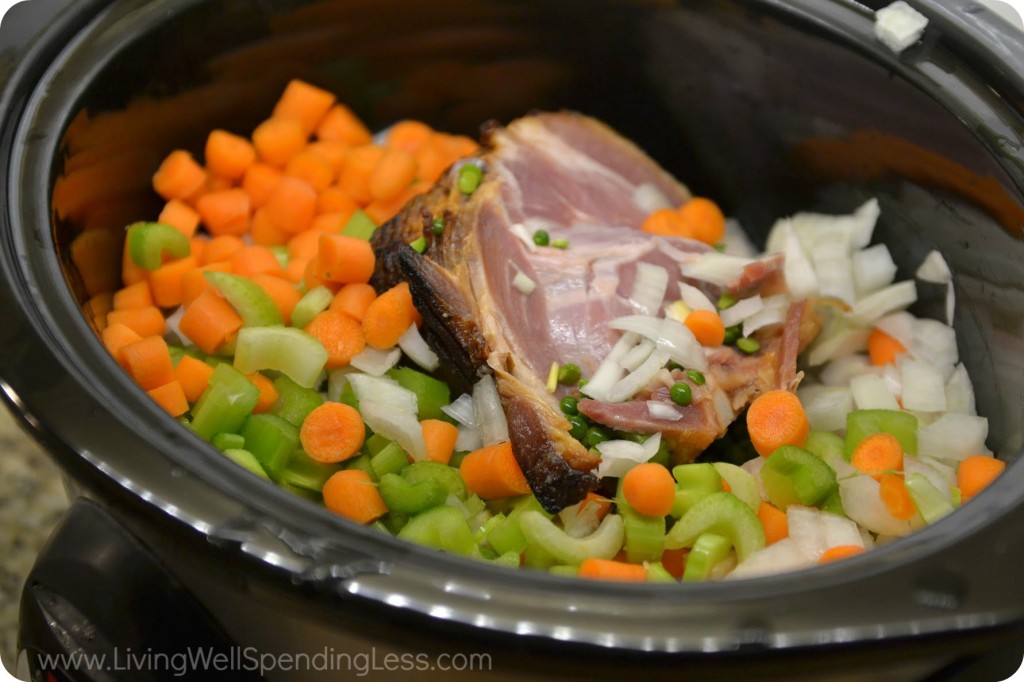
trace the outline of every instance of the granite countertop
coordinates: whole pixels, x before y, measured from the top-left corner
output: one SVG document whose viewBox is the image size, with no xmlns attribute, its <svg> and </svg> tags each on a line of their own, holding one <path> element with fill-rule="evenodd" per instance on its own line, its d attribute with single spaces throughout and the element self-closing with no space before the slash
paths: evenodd
<svg viewBox="0 0 1024 682">
<path fill-rule="evenodd" d="M 4 407 L 0 407 L 0 659 L 9 671 L 15 670 L 18 609 L 22 585 L 46 539 L 61 517 L 68 504 L 61 473 L 38 444 L 23 432 L 12 416 Z"/>
</svg>

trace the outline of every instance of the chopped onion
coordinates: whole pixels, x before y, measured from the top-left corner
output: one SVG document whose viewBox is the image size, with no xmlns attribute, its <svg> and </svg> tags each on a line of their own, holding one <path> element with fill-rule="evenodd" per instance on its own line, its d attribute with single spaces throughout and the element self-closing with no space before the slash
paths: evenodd
<svg viewBox="0 0 1024 682">
<path fill-rule="evenodd" d="M 418 409 L 417 397 L 414 392 L 403 387 L 396 381 L 386 376 L 377 377 L 360 373 L 352 373 L 347 375 L 348 381 L 361 405 L 365 402 L 372 402 L 387 405 L 394 412 L 400 412 L 416 414 Z"/>
<path fill-rule="evenodd" d="M 847 387 L 853 378 L 862 374 L 875 372 L 876 368 L 872 365 L 866 356 L 862 354 L 853 354 L 839 357 L 829 362 L 819 373 L 819 377 L 822 383 L 828 386 L 838 386 Z"/>
<path fill-rule="evenodd" d="M 416 461 L 422 461 L 427 459 L 427 453 L 421 425 L 415 411 L 409 412 L 396 409 L 394 405 L 360 398 L 360 412 L 367 425 L 376 433 L 396 442 Z"/>
<path fill-rule="evenodd" d="M 657 186 L 652 183 L 641 183 L 634 189 L 633 198 L 634 203 L 643 213 L 652 213 L 660 209 L 669 208 L 673 207 L 665 195 Z"/>
<path fill-rule="evenodd" d="M 179 341 L 180 345 L 187 346 L 192 345 L 192 341 L 180 330 L 180 323 L 185 311 L 185 306 L 182 305 L 177 308 L 174 313 L 167 317 L 165 323 L 166 332 L 170 334 Z"/>
<path fill-rule="evenodd" d="M 600 513 L 601 505 L 588 501 L 584 501 L 565 508 L 558 513 L 565 533 L 571 538 L 582 538 L 590 535 L 597 530 L 601 522 Z"/>
<path fill-rule="evenodd" d="M 625 354 L 620 362 L 621 366 L 628 371 L 634 371 L 643 363 L 648 359 L 656 347 L 654 342 L 649 339 L 644 339 Z"/>
<path fill-rule="evenodd" d="M 652 381 L 661 369 L 665 366 L 669 359 L 670 353 L 661 347 L 652 352 L 648 358 L 634 371 L 614 384 L 609 391 L 607 401 L 612 402 L 623 402 L 633 397 Z"/>
<path fill-rule="evenodd" d="M 923 34 L 928 24 L 927 17 L 902 0 L 898 0 L 876 11 L 875 15 L 874 32 L 875 37 L 893 52 L 899 53 L 917 42 Z"/>
<path fill-rule="evenodd" d="M 932 250 L 925 258 L 915 273 L 916 278 L 925 281 L 938 284 L 946 284 L 952 281 L 952 273 L 941 253 L 936 250 Z"/>
<path fill-rule="evenodd" d="M 721 286 L 726 286 L 741 275 L 746 267 L 757 261 L 753 259 L 745 258 L 723 254 L 716 251 L 709 251 L 702 254 L 697 258 L 688 263 L 683 263 L 681 267 L 682 273 L 687 277 L 712 283 Z"/>
<path fill-rule="evenodd" d="M 584 394 L 596 400 L 605 400 L 610 389 L 623 375 L 623 369 L 619 362 L 638 341 L 638 335 L 630 332 L 623 335 L 616 343 L 609 354 L 598 368 L 590 379 L 579 391 Z"/>
<path fill-rule="evenodd" d="M 849 545 L 864 547 L 865 543 L 857 524 L 847 518 L 828 512 L 820 512 L 819 517 L 824 527 L 826 548 Z"/>
<path fill-rule="evenodd" d="M 850 390 L 857 409 L 874 409 L 899 410 L 900 406 L 896 399 L 889 391 L 884 379 L 875 374 L 863 374 L 854 377 L 850 383 Z"/>
<path fill-rule="evenodd" d="M 975 396 L 971 380 L 963 363 L 958 363 L 952 375 L 946 384 L 945 389 L 947 412 L 970 415 L 976 415 L 976 407 Z"/>
<path fill-rule="evenodd" d="M 875 321 L 874 326 L 897 340 L 908 350 L 912 348 L 914 340 L 914 325 L 915 319 L 913 315 L 905 311 L 900 311 L 885 316 Z"/>
<path fill-rule="evenodd" d="M 819 287 L 818 277 L 794 230 L 791 227 L 785 235 L 783 243 L 784 263 L 784 274 L 787 286 L 792 294 L 799 298 L 818 295 Z"/>
<path fill-rule="evenodd" d="M 642 444 L 626 440 L 611 440 L 598 444 L 597 448 L 601 455 L 601 461 L 595 474 L 600 478 L 607 477 L 620 477 L 638 464 L 649 461 L 658 451 L 661 441 L 661 433 L 656 433 Z"/>
<path fill-rule="evenodd" d="M 403 334 L 399 339 L 398 344 L 402 351 L 414 362 L 422 368 L 428 371 L 434 371 L 440 367 L 440 360 L 436 353 L 432 350 L 420 334 L 417 326 L 414 322 Z"/>
<path fill-rule="evenodd" d="M 899 362 L 902 380 L 902 395 L 903 407 L 909 410 L 925 412 L 942 412 L 946 410 L 945 389 L 945 377 L 933 364 L 920 360 L 904 359 Z"/>
<path fill-rule="evenodd" d="M 853 399 L 850 389 L 845 386 L 816 386 L 802 387 L 797 391 L 812 429 L 816 431 L 839 431 L 845 429 L 847 414 L 853 410 Z"/>
<path fill-rule="evenodd" d="M 848 254 L 848 245 L 842 240 L 818 242 L 811 251 L 811 260 L 817 276 L 819 285 L 819 295 L 826 297 L 832 297 L 852 305 L 856 297 L 851 260 Z"/>
<path fill-rule="evenodd" d="M 507 422 L 493 376 L 487 375 L 478 381 L 473 390 L 473 398 L 475 422 L 484 446 L 489 446 L 508 441 L 509 435 Z"/>
<path fill-rule="evenodd" d="M 764 309 L 752 315 L 744 320 L 742 332 L 744 336 L 749 336 L 761 328 L 772 325 L 784 323 L 787 312 L 783 307 L 765 307 Z"/>
<path fill-rule="evenodd" d="M 518 270 L 512 281 L 512 286 L 521 293 L 528 296 L 535 290 L 537 284 L 524 273 Z"/>
<path fill-rule="evenodd" d="M 807 358 L 808 364 L 813 367 L 821 365 L 830 360 L 865 350 L 870 331 L 862 328 L 845 329 L 834 334 L 830 337 L 822 340 L 815 344 L 810 351 Z"/>
<path fill-rule="evenodd" d="M 937 320 L 914 318 L 914 340 L 910 348 L 915 359 L 919 359 L 928 362 L 941 372 L 945 381 L 951 378 L 955 364 L 959 361 L 955 330 L 951 327 Z"/>
<path fill-rule="evenodd" d="M 786 510 L 788 537 L 794 540 L 804 554 L 816 562 L 827 548 L 826 533 L 824 524 L 817 509 L 796 505 L 789 505 Z"/>
<path fill-rule="evenodd" d="M 726 579 L 740 579 L 777 574 L 809 567 L 815 565 L 814 561 L 804 553 L 796 541 L 790 538 L 784 538 L 755 552 L 748 557 L 726 576 Z"/>
<path fill-rule="evenodd" d="M 348 376 L 356 371 L 352 366 L 347 367 L 331 369 L 327 373 L 328 378 L 327 385 L 327 400 L 334 402 L 340 402 L 343 391 L 348 384 Z"/>
<path fill-rule="evenodd" d="M 908 306 L 917 300 L 916 284 L 911 280 L 907 280 L 892 285 L 871 294 L 857 301 L 851 312 L 851 318 L 863 324 L 869 324 L 890 313 Z"/>
<path fill-rule="evenodd" d="M 760 295 L 756 295 L 738 301 L 733 305 L 721 311 L 720 316 L 725 327 L 731 327 L 741 323 L 753 315 L 764 310 L 764 304 Z"/>
<path fill-rule="evenodd" d="M 872 197 L 864 202 L 850 217 L 851 226 L 850 245 L 854 250 L 864 249 L 869 245 L 878 219 L 881 213 L 880 207 L 876 198 Z"/>
<path fill-rule="evenodd" d="M 450 404 L 441 407 L 441 410 L 461 425 L 472 428 L 476 425 L 473 400 L 469 394 L 463 394 Z"/>
<path fill-rule="evenodd" d="M 913 528 L 909 521 L 903 521 L 893 516 L 882 501 L 879 490 L 879 482 L 868 475 L 856 475 L 839 479 L 840 495 L 844 511 L 849 518 L 872 532 L 886 535 L 903 536 L 910 534 Z"/>
<path fill-rule="evenodd" d="M 386 350 L 377 349 L 367 345 L 362 351 L 351 359 L 350 365 L 360 371 L 373 376 L 381 376 L 396 365 L 401 358 L 402 352 L 400 348 L 393 348 Z"/>
<path fill-rule="evenodd" d="M 859 298 L 893 284 L 897 271 L 897 267 L 886 245 L 882 244 L 877 244 L 866 249 L 854 252 L 852 259 L 852 269 L 855 286 Z"/>
<path fill-rule="evenodd" d="M 727 218 L 725 234 L 723 241 L 725 245 L 724 254 L 753 258 L 758 256 L 758 250 L 751 241 L 749 237 L 739 221 L 733 218 Z"/>
<path fill-rule="evenodd" d="M 699 289 L 687 283 L 681 281 L 678 283 L 681 299 L 692 310 L 705 310 L 713 312 L 718 312 L 715 304 Z"/>
<path fill-rule="evenodd" d="M 659 311 L 664 300 L 669 281 L 669 272 L 663 267 L 643 262 L 638 262 L 630 300 L 644 313 L 653 315 Z"/>
<path fill-rule="evenodd" d="M 652 401 L 646 403 L 649 415 L 653 419 L 672 421 L 676 421 L 682 418 L 682 414 L 674 404 L 662 401 Z"/>
<path fill-rule="evenodd" d="M 612 320 L 607 324 L 610 328 L 633 332 L 654 341 L 658 348 L 669 351 L 670 359 L 685 367 L 705 372 L 708 366 L 703 348 L 688 328 L 675 320 L 636 315 L 620 317 Z"/>
<path fill-rule="evenodd" d="M 988 420 L 984 417 L 948 413 L 941 416 L 934 422 L 918 429 L 919 451 L 931 457 L 943 460 L 960 461 L 971 455 L 988 453 L 985 443 L 988 433 Z"/>
<path fill-rule="evenodd" d="M 455 445 L 455 451 L 470 451 L 478 449 L 483 446 L 479 431 L 472 427 L 461 425 L 458 428 L 458 436 Z"/>
</svg>

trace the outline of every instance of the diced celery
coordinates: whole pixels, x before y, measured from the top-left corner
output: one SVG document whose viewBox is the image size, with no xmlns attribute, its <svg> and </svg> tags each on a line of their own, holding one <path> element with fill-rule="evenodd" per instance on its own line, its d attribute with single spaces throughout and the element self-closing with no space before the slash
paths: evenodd
<svg viewBox="0 0 1024 682">
<path fill-rule="evenodd" d="M 448 405 L 451 401 L 449 388 L 446 384 L 428 375 L 408 367 L 396 367 L 385 373 L 405 388 L 416 394 L 418 403 L 418 419 L 437 419 L 450 420 L 450 418 L 442 412 L 441 408 Z"/>
<path fill-rule="evenodd" d="M 135 265 L 149 271 L 155 270 L 163 265 L 163 255 L 167 254 L 174 258 L 183 258 L 189 255 L 191 248 L 191 242 L 181 231 L 169 225 L 150 222 L 139 222 L 128 226 L 126 238 L 129 255 Z"/>
<path fill-rule="evenodd" d="M 846 516 L 843 505 L 839 488 L 838 487 L 831 493 L 830 493 L 820 505 L 820 509 L 825 512 L 829 512 L 841 516 Z"/>
<path fill-rule="evenodd" d="M 362 471 L 368 475 L 372 481 L 377 481 L 378 479 L 377 474 L 373 468 L 370 457 L 364 454 L 351 458 L 345 462 L 345 468 Z"/>
<path fill-rule="evenodd" d="M 302 387 L 310 388 L 314 386 L 322 373 L 328 358 L 327 350 L 317 338 L 299 329 L 290 327 L 244 327 L 237 333 L 237 343 L 233 365 L 243 373 L 269 369 L 276 370 L 288 376 Z"/>
<path fill-rule="evenodd" d="M 646 563 L 646 578 L 647 582 L 656 583 L 674 583 L 678 581 L 666 570 L 660 561 Z"/>
<path fill-rule="evenodd" d="M 700 581 L 708 579 L 714 566 L 727 557 L 732 548 L 732 543 L 728 537 L 714 532 L 705 532 L 698 537 L 691 550 L 687 555 L 684 572 L 682 577 L 683 581 Z"/>
<path fill-rule="evenodd" d="M 714 462 L 712 465 L 719 474 L 724 482 L 729 486 L 730 491 L 756 511 L 760 507 L 761 497 L 757 481 L 754 476 L 737 465 L 726 462 Z"/>
<path fill-rule="evenodd" d="M 746 504 L 730 493 L 718 492 L 706 497 L 694 504 L 672 528 L 667 535 L 665 545 L 666 549 L 677 549 L 685 547 L 692 547 L 699 537 L 706 532 L 712 532 L 726 536 L 736 549 L 738 558 L 741 562 L 754 552 L 764 547 L 766 542 L 763 528 L 755 512 Z"/>
<path fill-rule="evenodd" d="M 284 419 L 270 413 L 252 414 L 247 419 L 241 432 L 248 450 L 256 457 L 272 480 L 278 481 L 282 472 L 299 442 L 299 428 Z"/>
<path fill-rule="evenodd" d="M 255 457 L 249 451 L 242 449 L 229 449 L 224 451 L 224 455 L 242 467 L 258 476 L 269 480 L 269 477 Z"/>
<path fill-rule="evenodd" d="M 274 380 L 274 388 L 278 391 L 279 397 L 275 404 L 271 407 L 270 412 L 279 416 L 295 425 L 300 426 L 310 412 L 324 402 L 323 396 L 313 389 L 300 386 L 286 375 L 281 375 Z"/>
<path fill-rule="evenodd" d="M 831 457 L 841 456 L 844 450 L 844 440 L 834 433 L 822 431 L 810 431 L 803 447 L 810 452 L 828 462 Z"/>
<path fill-rule="evenodd" d="M 492 559 L 487 559 L 488 562 L 493 564 L 510 568 L 520 568 L 521 554 L 514 552 L 507 552 Z"/>
<path fill-rule="evenodd" d="M 341 468 L 339 464 L 325 464 L 314 460 L 300 448 L 295 448 L 286 466 L 279 476 L 279 482 L 285 484 L 319 493 L 328 479 Z"/>
<path fill-rule="evenodd" d="M 505 518 L 505 520 L 498 524 L 487 533 L 486 541 L 499 555 L 512 552 L 519 554 L 525 550 L 528 544 L 526 537 L 522 532 L 518 518 Z"/>
<path fill-rule="evenodd" d="M 375 455 L 393 442 L 393 441 L 380 434 L 375 434 L 366 438 L 363 448 L 371 457 Z"/>
<path fill-rule="evenodd" d="M 392 535 L 397 535 L 400 531 L 409 521 L 409 516 L 404 514 L 399 514 L 394 512 L 390 512 L 379 519 L 379 520 Z"/>
<path fill-rule="evenodd" d="M 205 280 L 223 295 L 242 318 L 244 327 L 282 326 L 284 321 L 278 308 L 268 293 L 250 278 L 230 273 L 210 270 L 203 273 Z"/>
<path fill-rule="evenodd" d="M 445 489 L 445 497 L 453 495 L 460 500 L 465 501 L 468 496 L 468 491 L 460 473 L 448 465 L 437 462 L 428 461 L 414 462 L 401 470 L 401 477 L 408 482 L 414 484 L 424 480 L 435 480 Z"/>
<path fill-rule="evenodd" d="M 289 261 L 289 254 L 287 246 L 283 245 L 277 245 L 271 246 L 269 248 L 277 260 L 281 268 L 286 268 Z"/>
<path fill-rule="evenodd" d="M 761 480 L 768 498 L 776 507 L 783 509 L 792 504 L 811 506 L 818 505 L 837 489 L 838 484 L 834 470 L 822 460 L 806 450 L 793 446 L 780 446 L 766 460 L 761 472 Z"/>
<path fill-rule="evenodd" d="M 396 474 L 400 472 L 409 465 L 408 456 L 398 444 L 389 440 L 387 445 L 371 456 L 371 464 L 378 477 L 382 477 L 388 473 Z"/>
<path fill-rule="evenodd" d="M 905 485 L 914 503 L 925 522 L 931 524 L 952 512 L 954 508 L 949 498 L 936 488 L 926 476 L 920 473 L 915 473 L 906 477 Z"/>
<path fill-rule="evenodd" d="M 581 538 L 572 538 L 543 515 L 533 511 L 525 511 L 520 518 L 520 526 L 528 542 L 527 553 L 534 546 L 539 547 L 557 559 L 559 563 L 578 564 L 589 557 L 611 559 L 622 547 L 624 539 L 624 523 L 622 517 L 612 514 L 605 516 L 597 530 L 588 536 Z"/>
<path fill-rule="evenodd" d="M 245 440 L 242 435 L 233 433 L 218 433 L 213 436 L 211 442 L 217 450 L 225 451 L 231 449 L 245 449 Z"/>
<path fill-rule="evenodd" d="M 295 486 L 285 482 L 278 482 L 278 485 L 283 489 L 299 497 L 313 502 L 322 503 L 322 496 L 319 492 L 310 490 L 306 488 Z"/>
<path fill-rule="evenodd" d="M 844 453 L 848 461 L 855 448 L 862 440 L 875 433 L 884 432 L 891 434 L 900 442 L 905 453 L 916 456 L 918 452 L 918 418 L 912 414 L 897 410 L 872 409 L 853 411 L 847 415 L 847 424 Z"/>
<path fill-rule="evenodd" d="M 672 469 L 672 474 L 678 484 L 674 505 L 670 513 L 674 518 L 679 518 L 697 502 L 710 494 L 723 491 L 722 478 L 712 464 L 708 463 L 681 464 Z"/>
<path fill-rule="evenodd" d="M 218 433 L 237 433 L 258 402 L 259 390 L 254 383 L 243 374 L 229 365 L 220 363 L 214 370 L 206 389 L 192 410 L 193 417 L 191 427 L 196 434 L 208 441 Z"/>
<path fill-rule="evenodd" d="M 395 473 L 386 473 L 381 477 L 378 490 L 387 507 L 392 511 L 412 515 L 418 514 L 426 510 L 444 503 L 447 497 L 446 490 L 438 480 L 429 478 L 411 484 Z"/>
<path fill-rule="evenodd" d="M 291 316 L 291 325 L 296 328 L 303 329 L 320 313 L 327 309 L 333 299 L 334 294 L 327 288 L 323 286 L 318 286 L 306 292 L 299 300 L 293 308 Z"/>
<path fill-rule="evenodd" d="M 564 565 L 556 564 L 548 568 L 548 572 L 552 575 L 564 577 L 575 577 L 578 575 L 579 567 L 575 565 Z"/>
<path fill-rule="evenodd" d="M 377 227 L 373 221 L 364 211 L 357 209 L 343 228 L 341 234 L 358 239 L 363 239 L 369 241 Z"/>
<path fill-rule="evenodd" d="M 496 528 L 508 519 L 502 512 L 492 516 L 479 527 L 474 534 L 474 538 L 477 543 L 486 547 L 487 536 Z M 491 551 L 497 556 L 492 547 Z"/>
<path fill-rule="evenodd" d="M 522 553 L 522 565 L 534 569 L 546 570 L 560 563 L 558 558 L 542 546 L 530 543 Z"/>
<path fill-rule="evenodd" d="M 465 556 L 473 555 L 477 549 L 472 532 L 459 510 L 442 504 L 410 518 L 398 533 L 397 537 L 426 546 Z"/>
<path fill-rule="evenodd" d="M 624 545 L 628 562 L 637 563 L 645 561 L 653 561 L 659 559 L 663 553 L 666 525 L 664 517 L 651 517 L 642 515 L 627 506 L 620 504 L 618 510 L 624 522 Z"/>
</svg>

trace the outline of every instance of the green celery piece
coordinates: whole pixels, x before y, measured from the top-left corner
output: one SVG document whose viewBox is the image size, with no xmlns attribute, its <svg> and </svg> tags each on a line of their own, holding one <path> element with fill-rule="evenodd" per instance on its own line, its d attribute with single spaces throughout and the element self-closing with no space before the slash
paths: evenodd
<svg viewBox="0 0 1024 682">
<path fill-rule="evenodd" d="M 660 561 L 648 562 L 646 568 L 646 581 L 652 583 L 674 583 L 678 581 L 666 570 Z"/>
<path fill-rule="evenodd" d="M 470 556 L 478 551 L 472 532 L 462 514 L 457 508 L 441 505 L 411 517 L 398 533 L 398 537 L 415 543 L 465 556 Z"/>
<path fill-rule="evenodd" d="M 370 524 L 369 526 L 379 531 L 384 534 L 391 535 L 391 533 L 388 529 L 386 525 L 379 519 Z"/>
<path fill-rule="evenodd" d="M 374 434 L 366 439 L 364 446 L 365 451 L 372 457 L 393 442 L 384 436 L 379 434 Z"/>
<path fill-rule="evenodd" d="M 726 536 L 736 549 L 738 558 L 741 562 L 754 552 L 764 547 L 766 542 L 763 528 L 755 512 L 746 504 L 730 493 L 716 492 L 696 502 L 672 528 L 667 535 L 665 545 L 666 549 L 677 549 L 685 547 L 692 547 L 699 537 L 706 532 L 713 532 Z"/>
<path fill-rule="evenodd" d="M 287 376 L 282 374 L 274 380 L 274 388 L 278 391 L 279 397 L 275 404 L 270 408 L 270 413 L 276 414 L 295 425 L 300 426 L 310 412 L 324 402 L 323 396 L 313 389 L 300 386 Z"/>
<path fill-rule="evenodd" d="M 418 416 L 420 420 L 431 419 L 441 419 L 449 421 L 449 417 L 442 412 L 441 408 L 451 403 L 450 390 L 446 384 L 428 375 L 408 367 L 396 367 L 385 373 L 403 387 L 415 393 L 418 401 Z"/>
<path fill-rule="evenodd" d="M 528 544 L 526 537 L 522 532 L 518 519 L 507 518 L 489 531 L 486 537 L 487 544 L 500 554 L 514 552 L 518 554 L 525 550 Z"/>
<path fill-rule="evenodd" d="M 714 566 L 726 558 L 732 548 L 732 544 L 728 537 L 714 532 L 705 532 L 698 537 L 691 550 L 687 555 L 684 572 L 682 577 L 683 581 L 702 581 L 708 579 Z"/>
<path fill-rule="evenodd" d="M 256 457 L 272 480 L 279 481 L 282 474 L 299 442 L 299 428 L 277 415 L 263 413 L 250 415 L 243 426 L 241 433 L 244 438 L 248 450 Z"/>
<path fill-rule="evenodd" d="M 288 376 L 302 387 L 312 388 L 320 377 L 328 358 L 328 354 L 322 343 L 311 335 L 299 329 L 287 327 L 244 327 L 237 333 L 237 345 L 233 364 L 238 370 L 247 374 L 261 370 L 276 370 Z"/>
<path fill-rule="evenodd" d="M 217 271 L 205 271 L 202 276 L 213 287 L 221 293 L 238 313 L 243 321 L 243 327 L 281 326 L 285 323 L 280 312 L 270 295 L 250 278 L 230 273 Z"/>
<path fill-rule="evenodd" d="M 906 477 L 905 485 L 914 503 L 925 522 L 931 524 L 952 512 L 954 508 L 950 500 L 937 489 L 925 475 L 916 473 Z"/>
<path fill-rule="evenodd" d="M 520 527 L 528 542 L 527 552 L 535 545 L 554 557 L 559 563 L 570 564 L 579 564 L 588 557 L 611 559 L 622 547 L 625 535 L 623 518 L 619 515 L 611 514 L 605 516 L 600 525 L 591 535 L 581 538 L 572 538 L 543 515 L 534 511 L 524 511 L 520 518 Z"/>
<path fill-rule="evenodd" d="M 224 451 L 224 455 L 245 469 L 269 481 L 269 477 L 253 454 L 247 450 L 241 449 L 228 449 Z"/>
<path fill-rule="evenodd" d="M 761 496 L 757 481 L 751 474 L 737 465 L 726 462 L 715 462 L 711 464 L 719 474 L 724 482 L 729 486 L 731 492 L 756 511 L 760 507 Z"/>
<path fill-rule="evenodd" d="M 359 401 L 351 384 L 346 382 L 341 391 L 338 401 L 351 407 L 359 411 Z"/>
<path fill-rule="evenodd" d="M 449 461 L 449 466 L 459 469 L 463 460 L 469 453 L 469 451 L 455 451 L 452 455 Z"/>
<path fill-rule="evenodd" d="M 286 268 L 289 261 L 289 254 L 287 246 L 283 245 L 269 246 L 269 248 L 277 260 L 281 268 Z"/>
<path fill-rule="evenodd" d="M 482 524 L 474 534 L 474 538 L 478 545 L 484 545 L 483 549 L 487 547 L 486 543 L 487 537 L 492 531 L 508 519 L 503 513 L 499 513 L 490 517 L 487 521 Z M 496 555 L 497 553 L 491 548 L 492 552 Z"/>
<path fill-rule="evenodd" d="M 360 470 L 367 474 L 372 481 L 377 481 L 378 477 L 372 466 L 370 458 L 368 455 L 363 454 L 352 458 L 346 461 L 344 468 L 349 469 Z"/>
<path fill-rule="evenodd" d="M 296 328 L 303 329 L 319 314 L 328 308 L 333 299 L 334 294 L 327 288 L 323 286 L 318 286 L 305 293 L 294 306 L 291 317 L 291 326 Z"/>
<path fill-rule="evenodd" d="M 838 484 L 835 472 L 828 464 L 808 451 L 795 446 L 780 446 L 766 460 L 761 472 L 761 481 L 769 500 L 778 508 L 783 509 L 792 504 L 811 506 L 818 505 L 837 489 Z"/>
<path fill-rule="evenodd" d="M 918 452 L 917 434 L 918 430 L 918 418 L 912 414 L 897 410 L 873 409 L 871 410 L 857 410 L 847 414 L 847 425 L 844 452 L 846 459 L 849 460 L 856 446 L 867 437 L 876 433 L 885 432 L 894 436 L 901 444 L 905 453 L 916 456 Z"/>
<path fill-rule="evenodd" d="M 404 514 L 400 514 L 393 512 L 389 512 L 379 519 L 379 520 L 392 535 L 397 535 L 401 530 L 409 521 L 409 516 Z"/>
<path fill-rule="evenodd" d="M 673 507 L 670 513 L 674 518 L 679 518 L 697 502 L 707 496 L 723 490 L 722 479 L 720 475 L 711 463 L 692 463 L 675 466 L 672 470 L 673 476 L 677 482 L 678 486 Z"/>
<path fill-rule="evenodd" d="M 548 568 L 548 572 L 552 575 L 564 577 L 570 577 L 574 578 L 578 575 L 579 567 L 575 565 L 564 565 L 556 564 Z"/>
<path fill-rule="evenodd" d="M 243 436 L 239 434 L 222 432 L 215 434 L 210 442 L 219 450 L 224 451 L 231 449 L 245 449 L 245 440 Z"/>
<path fill-rule="evenodd" d="M 645 561 L 654 561 L 660 559 L 664 549 L 666 525 L 664 517 L 650 517 L 642 515 L 625 505 L 619 504 L 618 511 L 623 520 L 624 532 L 624 545 L 628 562 L 639 563 Z"/>
<path fill-rule="evenodd" d="M 238 433 L 249 415 L 256 406 L 259 396 L 259 390 L 254 383 L 238 370 L 227 364 L 219 364 L 214 370 L 206 389 L 192 410 L 192 430 L 203 439 L 209 441 L 218 433 Z"/>
<path fill-rule="evenodd" d="M 318 491 L 314 491 L 301 487 L 295 486 L 283 481 L 278 482 L 279 487 L 299 497 L 313 502 L 322 503 L 322 496 Z"/>
<path fill-rule="evenodd" d="M 511 552 L 507 552 L 492 559 L 487 559 L 488 563 L 505 567 L 518 569 L 520 566 L 520 553 Z"/>
<path fill-rule="evenodd" d="M 319 493 L 328 479 L 342 467 L 336 464 L 325 464 L 314 460 L 300 448 L 295 448 L 286 466 L 279 476 L 279 483 Z"/>
<path fill-rule="evenodd" d="M 841 456 L 845 446 L 843 438 L 831 432 L 817 431 L 811 431 L 808 435 L 805 443 L 802 447 L 828 463 L 832 457 Z"/>
<path fill-rule="evenodd" d="M 532 569 L 544 570 L 548 570 L 552 567 L 561 563 L 557 557 L 540 545 L 533 544 L 529 544 L 521 554 L 522 560 L 522 565 Z"/>
<path fill-rule="evenodd" d="M 191 246 L 190 240 L 179 230 L 169 225 L 151 222 L 139 222 L 128 226 L 126 237 L 129 255 L 135 265 L 149 271 L 155 270 L 163 264 L 163 258 L 165 254 L 177 259 L 184 258 L 190 254 Z"/>
<path fill-rule="evenodd" d="M 373 221 L 364 211 L 357 209 L 347 223 L 342 229 L 341 234 L 347 236 L 368 241 L 370 240 L 377 227 Z"/>
<path fill-rule="evenodd" d="M 185 348 L 177 344 L 168 344 L 168 350 L 172 361 L 172 365 L 176 367 L 182 358 L 187 354 Z"/>
<path fill-rule="evenodd" d="M 389 510 L 400 513 L 415 515 L 437 506 L 444 504 L 447 497 L 446 490 L 438 480 L 429 478 L 413 483 L 408 482 L 398 475 L 393 473 L 387 473 L 381 476 L 378 490 Z"/>
<path fill-rule="evenodd" d="M 400 472 L 409 465 L 408 456 L 401 447 L 395 442 L 389 441 L 389 444 L 371 456 L 371 464 L 378 477 L 382 477 L 387 473 L 395 474 Z"/>
<path fill-rule="evenodd" d="M 838 486 L 820 505 L 820 509 L 823 511 L 835 514 L 839 516 L 846 516 L 842 501 L 840 492 Z"/>
<path fill-rule="evenodd" d="M 415 484 L 425 480 L 436 480 L 443 488 L 446 496 L 453 495 L 461 501 L 466 501 L 469 495 L 468 490 L 459 471 L 445 464 L 429 461 L 413 462 L 401 470 L 401 477 L 409 483 Z"/>
</svg>

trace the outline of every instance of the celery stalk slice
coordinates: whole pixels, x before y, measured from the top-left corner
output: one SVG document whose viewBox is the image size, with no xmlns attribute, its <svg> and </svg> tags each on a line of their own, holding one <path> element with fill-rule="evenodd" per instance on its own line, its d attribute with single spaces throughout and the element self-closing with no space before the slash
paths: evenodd
<svg viewBox="0 0 1024 682">
<path fill-rule="evenodd" d="M 244 373 L 270 369 L 282 372 L 300 386 L 310 389 L 316 384 L 328 359 L 328 353 L 320 341 L 302 330 L 290 327 L 244 327 L 238 331 L 234 367 Z"/>
</svg>

